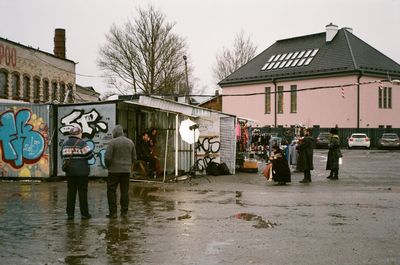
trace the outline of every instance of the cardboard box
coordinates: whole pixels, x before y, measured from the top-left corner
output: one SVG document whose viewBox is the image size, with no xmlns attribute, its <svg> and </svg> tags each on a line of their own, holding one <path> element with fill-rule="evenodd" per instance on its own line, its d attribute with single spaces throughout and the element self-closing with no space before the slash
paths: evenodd
<svg viewBox="0 0 400 265">
<path fill-rule="evenodd" d="M 246 169 L 258 169 L 258 162 L 255 160 L 245 160 L 243 164 L 243 168 Z"/>
</svg>

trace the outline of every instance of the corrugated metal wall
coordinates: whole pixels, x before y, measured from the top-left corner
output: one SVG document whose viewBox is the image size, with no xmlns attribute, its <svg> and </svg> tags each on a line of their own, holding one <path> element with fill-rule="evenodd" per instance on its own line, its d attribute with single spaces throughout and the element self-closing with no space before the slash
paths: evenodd
<svg viewBox="0 0 400 265">
<path fill-rule="evenodd" d="M 2 103 L 0 106 L 0 149 L 1 155 L 0 162 L 0 177 L 14 177 L 37 178 L 48 178 L 51 174 L 50 170 L 52 162 L 49 153 L 49 142 L 53 133 L 53 127 L 51 123 L 51 106 L 47 105 L 11 103 Z"/>
<path fill-rule="evenodd" d="M 61 169 L 62 166 L 61 151 L 62 146 L 69 133 L 70 128 L 73 126 L 77 126 L 81 128 L 83 133 L 82 139 L 86 141 L 89 146 L 95 153 L 95 157 L 89 161 L 90 169 L 90 176 L 103 177 L 107 176 L 108 172 L 105 166 L 104 159 L 106 149 L 109 142 L 112 138 L 112 131 L 115 127 L 116 123 L 116 105 L 112 103 L 106 103 L 102 104 L 84 104 L 80 105 L 76 104 L 72 105 L 66 105 L 58 106 L 58 145 L 57 154 L 58 156 L 57 175 L 66 175 Z"/>
<path fill-rule="evenodd" d="M 236 151 L 236 147 L 235 124 L 235 117 L 221 117 L 220 120 L 220 140 L 221 146 L 220 157 L 221 163 L 226 163 L 231 173 L 231 174 L 235 174 Z"/>
</svg>

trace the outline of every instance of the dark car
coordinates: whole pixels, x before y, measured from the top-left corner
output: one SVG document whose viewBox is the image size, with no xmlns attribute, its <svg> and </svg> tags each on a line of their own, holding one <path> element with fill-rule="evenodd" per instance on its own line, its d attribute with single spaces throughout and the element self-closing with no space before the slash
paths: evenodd
<svg viewBox="0 0 400 265">
<path fill-rule="evenodd" d="M 321 132 L 316 139 L 315 144 L 317 149 L 318 148 L 328 148 L 329 144 L 330 134 L 329 132 Z"/>
<path fill-rule="evenodd" d="M 399 136 L 395 133 L 383 133 L 382 137 L 378 140 L 378 148 L 400 148 L 400 141 Z"/>
</svg>

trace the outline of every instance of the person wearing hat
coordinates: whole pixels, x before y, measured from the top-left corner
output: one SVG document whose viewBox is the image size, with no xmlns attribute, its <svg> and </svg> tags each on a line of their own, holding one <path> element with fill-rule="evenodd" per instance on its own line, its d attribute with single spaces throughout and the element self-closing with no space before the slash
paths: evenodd
<svg viewBox="0 0 400 265">
<path fill-rule="evenodd" d="M 78 192 L 80 210 L 82 219 L 88 219 L 92 217 L 89 213 L 87 196 L 88 188 L 88 178 L 90 171 L 88 161 L 94 156 L 93 152 L 84 140 L 82 140 L 82 131 L 80 127 L 72 127 L 70 130 L 68 139 L 64 143 L 62 147 L 63 169 L 65 171 L 67 179 L 67 206 L 66 211 L 68 216 L 68 220 L 72 220 L 74 218 L 76 195 Z"/>
<path fill-rule="evenodd" d="M 339 158 L 342 157 L 342 156 L 340 148 L 340 139 L 338 135 L 338 129 L 333 127 L 330 131 L 331 136 L 330 138 L 328 155 L 326 167 L 326 170 L 330 170 L 330 175 L 326 178 L 333 180 L 338 180 L 339 162 Z"/>
</svg>

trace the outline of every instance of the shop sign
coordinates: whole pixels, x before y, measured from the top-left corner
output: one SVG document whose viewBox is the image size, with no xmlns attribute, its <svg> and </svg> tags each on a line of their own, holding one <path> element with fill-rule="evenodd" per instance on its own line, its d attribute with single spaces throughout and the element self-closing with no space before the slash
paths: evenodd
<svg viewBox="0 0 400 265">
<path fill-rule="evenodd" d="M 16 67 L 16 61 L 17 56 L 16 53 L 16 49 L 7 45 L 3 44 L 0 43 L 0 64 L 2 64 L 8 66 Z"/>
</svg>

